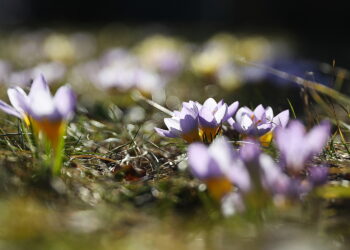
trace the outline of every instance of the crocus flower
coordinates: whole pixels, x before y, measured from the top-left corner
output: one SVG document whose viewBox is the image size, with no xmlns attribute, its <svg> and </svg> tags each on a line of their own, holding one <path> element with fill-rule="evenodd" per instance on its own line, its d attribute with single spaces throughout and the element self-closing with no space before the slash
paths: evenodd
<svg viewBox="0 0 350 250">
<path fill-rule="evenodd" d="M 194 143 L 189 146 L 188 153 L 188 160 L 191 172 L 197 178 L 201 180 L 206 184 L 211 195 L 217 199 L 221 199 L 230 193 L 235 185 L 239 194 L 243 201 L 250 203 L 253 199 L 255 204 L 265 204 L 268 199 L 277 194 L 285 194 L 289 192 L 290 184 L 290 180 L 287 175 L 283 172 L 270 156 L 262 153 L 256 142 L 248 141 L 239 151 L 235 150 L 229 142 L 223 137 L 218 137 L 209 147 L 201 143 Z"/>
<path fill-rule="evenodd" d="M 330 124 L 327 122 L 323 122 L 313 128 L 307 133 L 305 128 L 303 124 L 299 121 L 295 120 L 290 123 L 288 127 L 284 128 L 277 128 L 275 135 L 275 141 L 276 145 L 280 152 L 281 156 L 281 164 L 283 168 L 292 173 L 297 175 L 306 168 L 306 163 L 312 159 L 312 157 L 320 153 L 327 142 L 329 137 L 330 131 Z"/>
<path fill-rule="evenodd" d="M 231 118 L 228 121 L 231 126 L 239 133 L 245 137 L 259 137 L 263 145 L 269 145 L 272 138 L 272 131 L 277 127 L 285 127 L 289 120 L 289 110 L 282 111 L 282 112 L 275 116 L 271 107 L 267 107 L 266 109 L 260 104 L 253 111 L 247 107 L 242 107 L 236 112 L 235 119 Z"/>
<path fill-rule="evenodd" d="M 244 169 L 243 162 L 237 157 L 238 153 L 233 148 L 224 137 L 221 137 L 214 140 L 214 142 L 209 147 L 199 142 L 191 144 L 188 149 L 188 160 L 191 171 L 193 175 L 207 184 L 209 191 L 213 197 L 219 200 L 220 199 L 231 191 L 233 186 L 230 179 L 233 174 L 236 178 L 233 179 L 242 186 L 247 186 L 249 182 L 249 177 Z"/>
<path fill-rule="evenodd" d="M 178 137 L 182 138 L 190 143 L 196 141 L 212 142 L 215 137 L 220 133 L 222 124 L 228 120 L 236 111 L 239 105 L 238 100 L 229 106 L 222 101 L 216 102 L 213 98 L 209 98 L 202 104 L 192 101 L 184 102 L 180 111 L 174 111 L 172 118 L 165 118 L 164 121 L 168 129 L 167 131 L 159 128 L 155 128 L 157 133 L 163 136 L 175 138 Z"/>
<path fill-rule="evenodd" d="M 64 129 L 67 121 L 72 117 L 76 103 L 76 96 L 69 86 L 63 86 L 58 89 L 54 97 L 52 97 L 47 83 L 43 75 L 41 75 L 34 79 L 34 80 L 28 95 L 19 87 L 8 89 L 8 96 L 12 106 L 0 101 L 0 109 L 9 114 L 17 117 L 25 121 L 28 127 L 31 123 L 37 132 L 42 132 L 49 140 L 55 149 L 57 145 Z"/>
</svg>

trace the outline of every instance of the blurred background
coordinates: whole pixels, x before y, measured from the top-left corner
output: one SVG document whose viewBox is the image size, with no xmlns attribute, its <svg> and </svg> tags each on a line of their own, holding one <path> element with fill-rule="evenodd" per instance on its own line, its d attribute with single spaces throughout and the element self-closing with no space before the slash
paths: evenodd
<svg viewBox="0 0 350 250">
<path fill-rule="evenodd" d="M 17 27 L 58 26 L 67 25 L 81 27 L 97 27 L 114 22 L 137 25 L 162 25 L 168 28 L 186 30 L 194 35 L 207 34 L 222 30 L 252 32 L 271 32 L 287 34 L 301 42 L 300 51 L 302 56 L 329 63 L 335 58 L 337 65 L 349 68 L 349 39 L 347 21 L 348 7 L 346 1 L 286 1 L 270 0 L 266 1 L 252 0 L 241 1 L 235 0 L 190 0 L 164 1 L 160 0 L 144 1 L 131 0 L 127 1 L 117 0 L 87 1 L 73 1 L 65 0 L 57 1 L 35 0 L 0 0 L 0 28 L 5 29 L 12 29 Z"/>
</svg>

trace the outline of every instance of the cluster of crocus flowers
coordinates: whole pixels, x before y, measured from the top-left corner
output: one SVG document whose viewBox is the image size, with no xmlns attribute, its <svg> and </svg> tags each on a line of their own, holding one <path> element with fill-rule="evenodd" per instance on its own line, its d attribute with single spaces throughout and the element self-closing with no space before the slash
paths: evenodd
<svg viewBox="0 0 350 250">
<path fill-rule="evenodd" d="M 222 101 L 216 102 L 213 98 L 209 98 L 202 104 L 191 101 L 183 103 L 181 111 L 174 111 L 172 118 L 165 118 L 164 121 L 168 129 L 168 130 L 157 128 L 155 129 L 157 133 L 163 136 L 174 138 L 180 137 L 190 143 L 197 141 L 200 141 L 208 143 L 212 142 L 217 135 L 221 133 L 222 125 L 226 121 L 233 116 L 239 105 L 238 100 L 230 105 L 228 105 Z"/>
<path fill-rule="evenodd" d="M 27 95 L 22 88 L 18 87 L 8 89 L 8 96 L 12 106 L 0 100 L 0 109 L 9 114 L 17 117 L 23 120 L 28 127 L 31 126 L 37 135 L 43 134 L 50 143 L 56 155 L 59 154 L 57 151 L 63 139 L 67 123 L 73 116 L 76 104 L 76 96 L 71 88 L 66 85 L 59 88 L 53 98 L 51 94 L 47 83 L 43 75 L 39 75 L 33 82 L 29 94 Z"/>
<path fill-rule="evenodd" d="M 225 207 L 231 206 L 231 211 L 241 211 L 245 209 L 260 209 L 270 204 L 274 204 L 278 206 L 284 205 L 288 202 L 299 200 L 314 188 L 325 183 L 327 179 L 328 172 L 326 167 L 318 166 L 307 166 L 308 161 L 322 150 L 329 136 L 329 124 L 323 123 L 315 127 L 307 135 L 303 125 L 297 121 L 293 121 L 288 128 L 278 128 L 276 135 L 276 141 L 277 147 L 280 151 L 281 157 L 278 163 L 273 160 L 270 156 L 262 152 L 257 141 L 249 140 L 245 142 L 239 149 L 234 149 L 225 137 L 218 137 L 208 146 L 198 142 L 191 144 L 188 149 L 188 160 L 191 172 L 197 178 L 203 181 L 207 186 L 208 190 L 212 197 L 225 203 Z M 288 147 L 293 140 L 298 144 Z M 296 155 L 296 145 L 299 145 L 298 155 Z"/>
<path fill-rule="evenodd" d="M 272 139 L 273 135 L 273 131 L 278 127 L 285 127 L 289 120 L 289 110 L 285 110 L 275 116 L 271 107 L 264 108 L 260 103 L 253 111 L 247 107 L 242 107 L 236 112 L 235 119 L 231 118 L 228 121 L 232 128 L 236 130 L 244 138 L 250 137 L 253 138 L 259 138 L 260 142 L 265 146 L 269 145 Z"/>
</svg>

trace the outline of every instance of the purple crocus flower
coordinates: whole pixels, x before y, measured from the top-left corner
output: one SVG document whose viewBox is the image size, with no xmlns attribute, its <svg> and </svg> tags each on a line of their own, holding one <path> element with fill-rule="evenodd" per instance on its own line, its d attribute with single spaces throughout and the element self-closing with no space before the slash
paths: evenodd
<svg viewBox="0 0 350 250">
<path fill-rule="evenodd" d="M 273 111 L 271 107 L 267 107 L 266 109 L 260 104 L 253 111 L 247 107 L 242 107 L 236 112 L 235 120 L 230 118 L 229 122 L 234 129 L 240 133 L 245 135 L 256 136 L 261 136 L 272 130 L 278 126 L 285 127 L 289 120 L 289 110 L 284 111 L 275 116 L 274 117 Z"/>
<path fill-rule="evenodd" d="M 208 147 L 201 143 L 194 143 L 189 146 L 188 151 L 188 160 L 191 172 L 196 177 L 206 183 L 210 192 L 215 198 L 219 199 L 231 191 L 232 187 L 230 178 L 232 178 L 241 186 L 249 186 L 249 177 L 244 169 L 243 163 L 238 156 L 238 152 L 234 150 L 231 144 L 223 137 L 219 137 L 213 141 L 213 143 Z"/>
<path fill-rule="evenodd" d="M 194 143 L 189 146 L 188 153 L 188 160 L 191 172 L 196 177 L 206 183 L 211 194 L 218 199 L 222 198 L 231 192 L 233 185 L 238 188 L 239 194 L 243 200 L 252 195 L 267 194 L 265 195 L 285 194 L 289 192 L 290 184 L 290 179 L 278 166 L 271 157 L 261 152 L 259 147 L 256 142 L 250 141 L 243 145 L 239 151 L 235 150 L 229 142 L 223 137 L 218 137 L 209 147 L 201 143 Z"/>
<path fill-rule="evenodd" d="M 168 129 L 167 131 L 159 128 L 155 128 L 156 132 L 160 135 L 173 138 L 178 137 L 182 138 L 190 143 L 195 141 L 212 142 L 215 137 L 220 133 L 222 124 L 228 120 L 236 111 L 239 105 L 238 100 L 229 106 L 222 101 L 216 102 L 213 98 L 209 98 L 202 104 L 192 101 L 184 102 L 180 111 L 174 111 L 172 118 L 165 118 L 164 121 Z"/>
<path fill-rule="evenodd" d="M 275 141 L 276 145 L 279 150 L 281 155 L 281 159 L 280 159 L 282 167 L 286 169 L 289 172 L 294 174 L 299 175 L 301 171 L 305 169 L 306 163 L 312 159 L 312 157 L 320 153 L 327 142 L 329 137 L 330 131 L 330 124 L 325 121 L 320 124 L 316 126 L 307 133 L 305 128 L 303 124 L 299 121 L 295 120 L 290 123 L 288 127 L 284 128 L 277 128 L 275 135 Z"/>
<path fill-rule="evenodd" d="M 63 86 L 58 89 L 54 98 L 51 94 L 47 83 L 43 75 L 41 75 L 34 79 L 34 80 L 28 95 L 19 87 L 8 89 L 8 96 L 12 106 L 9 105 L 2 101 L 0 101 L 0 109 L 9 114 L 24 120 L 28 127 L 31 123 L 36 131 L 44 133 L 54 146 L 56 146 L 65 124 L 68 120 L 72 118 L 76 104 L 76 97 L 70 86 Z"/>
<path fill-rule="evenodd" d="M 269 146 L 273 136 L 273 130 L 277 127 L 285 127 L 289 120 L 289 110 L 282 111 L 282 112 L 275 116 L 271 107 L 267 107 L 266 109 L 260 104 L 253 111 L 247 107 L 242 107 L 236 112 L 235 119 L 231 118 L 228 121 L 232 128 L 234 129 L 244 137 L 242 138 L 248 137 L 259 138 L 259 140 L 263 146 Z"/>
</svg>

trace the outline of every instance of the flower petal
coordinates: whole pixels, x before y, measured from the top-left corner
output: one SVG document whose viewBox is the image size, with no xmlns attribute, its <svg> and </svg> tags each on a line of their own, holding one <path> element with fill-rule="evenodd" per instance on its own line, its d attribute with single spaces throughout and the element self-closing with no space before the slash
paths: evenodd
<svg viewBox="0 0 350 250">
<path fill-rule="evenodd" d="M 238 110 L 235 116 L 235 118 L 236 122 L 240 124 L 242 119 L 244 115 L 248 115 L 250 118 L 254 114 L 252 110 L 251 110 L 247 107 L 242 107 L 239 109 Z"/>
<path fill-rule="evenodd" d="M 259 105 L 255 108 L 253 112 L 254 114 L 254 119 L 258 120 L 262 120 L 264 115 L 265 115 L 265 110 L 262 104 Z"/>
<path fill-rule="evenodd" d="M 72 118 L 76 104 L 76 96 L 72 89 L 70 87 L 66 86 L 61 86 L 57 91 L 54 97 L 54 102 L 55 106 L 58 110 L 64 120 L 68 120 Z"/>
<path fill-rule="evenodd" d="M 242 117 L 240 124 L 241 128 L 245 131 L 248 132 L 251 127 L 253 126 L 253 122 L 251 118 L 246 114 L 245 113 Z"/>
<path fill-rule="evenodd" d="M 43 75 L 41 73 L 39 76 L 35 78 L 32 84 L 30 91 L 28 95 L 30 99 L 32 99 L 36 97 L 38 92 L 39 93 L 43 92 L 47 95 L 51 97 L 51 94 L 47 83 Z M 41 95 L 43 95 L 42 93 Z"/>
<path fill-rule="evenodd" d="M 165 117 L 164 122 L 168 129 L 173 129 L 171 128 L 181 131 L 181 128 L 179 120 L 172 118 L 166 118 Z"/>
<path fill-rule="evenodd" d="M 283 111 L 273 118 L 272 121 L 274 127 L 278 126 L 285 127 L 286 127 L 287 124 L 289 120 L 289 110 L 284 110 L 286 111 Z"/>
<path fill-rule="evenodd" d="M 61 119 L 60 114 L 56 108 L 54 102 L 47 84 L 42 74 L 39 77 L 35 78 L 28 96 L 29 98 L 29 109 L 28 111 L 29 115 L 38 120 L 44 119 L 57 120 Z"/>
<path fill-rule="evenodd" d="M 11 88 L 7 91 L 9 99 L 13 107 L 20 113 L 28 113 L 29 106 L 28 108 L 29 101 L 28 97 L 21 87 L 17 87 L 15 88 Z"/>
<path fill-rule="evenodd" d="M 198 126 L 197 119 L 193 118 L 194 117 L 188 114 L 182 119 L 180 119 L 180 125 L 182 133 L 187 133 L 192 131 L 196 129 L 198 130 Z"/>
<path fill-rule="evenodd" d="M 215 118 L 211 110 L 208 108 L 204 106 L 203 106 L 199 113 L 199 122 L 201 126 L 206 127 L 214 127 L 218 126 L 217 121 L 216 123 Z"/>
<path fill-rule="evenodd" d="M 224 121 L 226 121 L 234 115 L 238 108 L 239 104 L 239 102 L 237 101 L 233 103 L 229 106 L 228 106 L 226 115 L 225 116 L 223 120 Z"/>
<path fill-rule="evenodd" d="M 203 103 L 203 107 L 201 108 L 205 108 L 211 111 L 212 112 L 216 109 L 218 104 L 217 103 L 213 98 L 209 98 Z"/>
<path fill-rule="evenodd" d="M 269 106 L 265 109 L 265 118 L 266 120 L 271 122 L 272 121 L 274 116 L 272 108 Z"/>
<path fill-rule="evenodd" d="M 0 101 L 0 109 L 6 113 L 10 115 L 16 116 L 17 117 L 21 119 L 22 117 L 23 119 L 23 117 L 20 112 L 19 112 L 14 108 L 1 100 Z"/>
<path fill-rule="evenodd" d="M 211 156 L 218 164 L 220 168 L 224 171 L 228 171 L 230 169 L 232 160 L 235 153 L 235 152 L 231 144 L 224 138 L 226 137 L 219 137 L 213 141 L 208 150 L 208 152 Z"/>
<path fill-rule="evenodd" d="M 208 149 L 204 144 L 200 143 L 193 143 L 189 146 L 188 151 L 188 160 L 190 167 L 191 171 L 195 177 L 199 178 L 200 179 L 205 179 L 209 177 L 208 174 L 208 170 L 211 159 L 208 153 Z"/>
<path fill-rule="evenodd" d="M 309 150 L 311 154 L 316 154 L 320 153 L 328 140 L 330 132 L 330 123 L 325 121 L 319 125 L 314 127 L 307 135 L 306 140 L 306 148 L 303 150 Z"/>
<path fill-rule="evenodd" d="M 223 104 L 215 113 L 214 115 L 215 119 L 218 124 L 222 123 L 225 116 L 226 116 L 227 110 L 227 104 Z"/>
<path fill-rule="evenodd" d="M 170 131 L 158 128 L 154 128 L 157 133 L 162 136 L 167 137 L 174 138 L 178 137 L 178 136 L 174 134 Z"/>
</svg>

